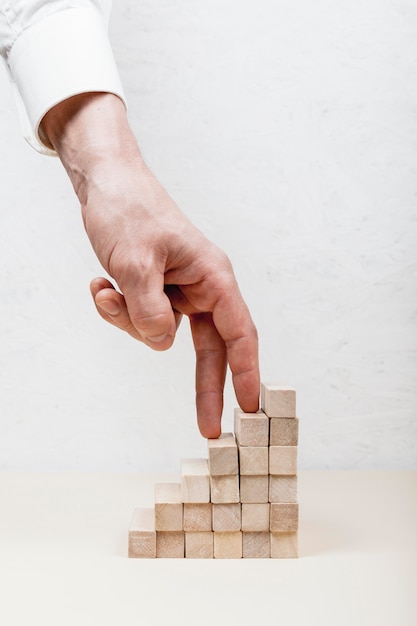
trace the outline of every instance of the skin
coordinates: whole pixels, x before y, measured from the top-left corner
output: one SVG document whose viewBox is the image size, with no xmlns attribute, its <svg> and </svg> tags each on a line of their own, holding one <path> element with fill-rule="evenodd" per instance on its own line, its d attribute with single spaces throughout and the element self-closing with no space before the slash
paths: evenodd
<svg viewBox="0 0 417 626">
<path fill-rule="evenodd" d="M 95 278 L 90 286 L 97 310 L 102 318 L 153 349 L 161 351 L 171 348 L 183 314 L 189 318 L 196 355 L 196 403 L 198 424 L 203 437 L 214 438 L 220 436 L 224 386 L 227 364 L 231 369 L 234 388 L 239 405 L 245 413 L 258 410 L 259 387 L 258 342 L 256 329 L 238 287 L 231 264 L 225 253 L 208 240 L 185 216 L 154 176 L 145 163 L 128 122 L 124 105 L 118 97 L 108 93 L 90 93 L 70 98 L 51 109 L 42 121 L 41 134 L 44 141 L 56 150 L 68 174 L 80 202 L 85 229 L 95 252 L 104 269 L 114 280 L 118 289 L 105 278 Z"/>
</svg>

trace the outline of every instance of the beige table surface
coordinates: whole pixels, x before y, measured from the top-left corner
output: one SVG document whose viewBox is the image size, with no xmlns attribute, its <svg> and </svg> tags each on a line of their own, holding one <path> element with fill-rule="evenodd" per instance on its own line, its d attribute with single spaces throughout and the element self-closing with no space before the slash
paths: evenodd
<svg viewBox="0 0 417 626">
<path fill-rule="evenodd" d="M 0 626 L 30 625 L 57 626 L 144 624 L 219 625 L 263 624 L 321 626 L 417 626 L 417 472 L 329 472 L 299 472 L 300 526 L 300 558 L 296 560 L 129 560 L 126 556 L 128 523 L 134 506 L 152 506 L 154 481 L 177 480 L 176 476 L 108 474 L 0 474 Z"/>
</svg>

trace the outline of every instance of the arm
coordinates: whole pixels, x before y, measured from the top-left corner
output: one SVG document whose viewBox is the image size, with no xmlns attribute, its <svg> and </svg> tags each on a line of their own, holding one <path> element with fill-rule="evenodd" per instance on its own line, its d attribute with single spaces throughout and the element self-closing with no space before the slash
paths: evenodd
<svg viewBox="0 0 417 626">
<path fill-rule="evenodd" d="M 228 362 L 231 368 L 236 395 L 242 409 L 250 413 L 258 409 L 259 379 L 256 330 L 238 288 L 229 259 L 191 224 L 151 173 L 144 162 L 127 120 L 125 109 L 120 99 L 110 94 L 86 94 L 68 100 L 53 108 L 44 118 L 42 128 L 64 164 L 81 204 L 85 228 L 100 262 L 121 288 L 119 294 L 105 278 L 93 280 L 91 287 L 97 308 L 102 317 L 156 350 L 165 350 L 172 345 L 182 314 L 189 316 L 196 355 L 196 395 L 198 422 L 202 435 L 216 438 L 220 433 L 224 380 Z"/>
<path fill-rule="evenodd" d="M 90 286 L 97 308 L 102 317 L 154 349 L 165 350 L 171 346 L 182 315 L 189 316 L 196 353 L 197 414 L 201 432 L 206 438 L 219 435 L 225 373 L 229 362 L 238 401 L 243 410 L 250 412 L 258 409 L 259 379 L 256 330 L 238 288 L 229 259 L 190 223 L 147 168 L 128 123 L 121 89 L 113 59 L 109 59 L 109 43 L 103 36 L 103 24 L 95 9 L 90 8 L 91 29 L 85 31 L 86 20 L 73 17 L 78 8 L 59 12 L 31 23 L 19 34 L 15 28 L 5 45 L 0 42 L 0 50 L 7 59 L 28 115 L 28 123 L 36 143 L 46 152 L 60 156 L 80 201 L 86 231 L 101 263 L 120 288 L 120 293 L 104 278 L 95 279 Z M 77 37 L 78 56 L 72 59 L 70 37 Z M 5 23 L 3 6 L 11 4 L 0 1 L 0 37 Z M 14 6 L 43 5 L 16 0 Z M 32 67 L 43 67 L 42 78 Z M 44 3 L 56 6 L 66 2 Z"/>
</svg>

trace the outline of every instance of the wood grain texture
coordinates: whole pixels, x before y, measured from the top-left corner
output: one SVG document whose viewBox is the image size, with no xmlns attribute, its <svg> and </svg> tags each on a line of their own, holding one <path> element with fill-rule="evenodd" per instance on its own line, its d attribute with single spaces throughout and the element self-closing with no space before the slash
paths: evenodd
<svg viewBox="0 0 417 626">
<path fill-rule="evenodd" d="M 253 476 L 256 475 L 268 475 L 269 469 L 268 447 L 239 446 L 239 458 L 240 474 Z"/>
<path fill-rule="evenodd" d="M 237 559 L 242 558 L 242 532 L 238 531 L 236 532 L 214 532 L 214 558 L 221 559 Z"/>
<path fill-rule="evenodd" d="M 237 441 L 240 446 L 267 446 L 269 441 L 269 419 L 261 410 L 256 413 L 244 413 L 237 407 L 234 412 L 234 429 Z"/>
<path fill-rule="evenodd" d="M 296 532 L 298 529 L 298 522 L 299 510 L 298 503 L 271 503 L 270 518 L 270 528 L 271 532 Z"/>
<path fill-rule="evenodd" d="M 184 549 L 185 544 L 184 539 L 184 532 L 179 532 L 157 531 L 156 534 L 156 558 L 184 558 Z"/>
<path fill-rule="evenodd" d="M 270 537 L 271 541 L 271 558 L 298 558 L 298 532 L 292 532 L 289 533 L 283 532 L 276 533 L 272 532 Z"/>
<path fill-rule="evenodd" d="M 289 387 L 279 386 L 261 383 L 261 408 L 269 418 L 277 417 L 296 418 L 296 394 L 295 390 Z"/>
<path fill-rule="evenodd" d="M 236 503 L 240 501 L 239 484 L 239 475 L 229 475 L 227 476 L 210 476 L 211 499 L 212 503 Z"/>
<path fill-rule="evenodd" d="M 182 502 L 201 503 L 205 503 L 210 502 L 210 479 L 208 465 L 208 459 L 183 459 L 181 466 L 181 496 Z"/>
<path fill-rule="evenodd" d="M 212 526 L 214 531 L 222 532 L 241 531 L 241 503 L 225 503 L 223 504 L 212 504 Z"/>
<path fill-rule="evenodd" d="M 270 546 L 270 532 L 242 532 L 242 548 L 243 558 L 270 558 L 271 551 Z"/>
<path fill-rule="evenodd" d="M 298 446 L 299 418 L 270 418 L 270 434 L 269 445 L 274 446 Z"/>
<path fill-rule="evenodd" d="M 272 475 L 293 475 L 297 474 L 297 464 L 298 446 L 269 446 L 269 473 Z"/>
<path fill-rule="evenodd" d="M 129 558 L 156 558 L 156 537 L 154 513 L 154 509 L 150 508 L 136 508 L 133 513 L 130 525 L 128 540 L 128 554 Z"/>
<path fill-rule="evenodd" d="M 242 531 L 247 532 L 247 531 L 252 532 L 256 531 L 261 532 L 270 530 L 270 503 L 242 503 Z"/>
<path fill-rule="evenodd" d="M 181 531 L 183 528 L 183 506 L 181 498 L 181 485 L 178 483 L 156 483 L 154 488 L 155 494 L 155 529 L 158 531 Z"/>
<path fill-rule="evenodd" d="M 184 531 L 191 531 L 195 532 L 200 531 L 212 531 L 212 503 L 184 503 L 183 520 L 183 527 Z"/>
<path fill-rule="evenodd" d="M 289 475 L 271 475 L 269 478 L 269 501 L 275 503 L 297 503 L 297 476 Z"/>
<path fill-rule="evenodd" d="M 210 475 L 233 475 L 238 474 L 239 470 L 237 445 L 233 433 L 224 433 L 217 439 L 208 439 L 208 458 Z"/>
<path fill-rule="evenodd" d="M 240 498 L 242 503 L 267 503 L 269 500 L 269 479 L 268 475 L 249 476 L 241 475 L 240 478 Z"/>
<path fill-rule="evenodd" d="M 213 555 L 214 545 L 213 532 L 185 532 L 185 554 L 186 558 L 199 559 L 212 559 Z"/>
</svg>

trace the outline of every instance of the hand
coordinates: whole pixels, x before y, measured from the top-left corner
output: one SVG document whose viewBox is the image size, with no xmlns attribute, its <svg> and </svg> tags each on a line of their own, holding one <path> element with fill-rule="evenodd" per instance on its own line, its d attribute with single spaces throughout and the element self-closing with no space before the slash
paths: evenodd
<svg viewBox="0 0 417 626">
<path fill-rule="evenodd" d="M 84 94 L 70 99 L 53 108 L 43 120 L 42 131 L 57 151 L 70 177 L 81 203 L 85 228 L 99 260 L 109 275 L 115 279 L 121 293 L 105 278 L 92 280 L 91 289 L 98 312 L 106 320 L 156 350 L 167 350 L 172 344 L 182 316 L 189 316 L 196 355 L 196 399 L 198 423 L 203 437 L 216 437 L 220 434 L 224 383 L 227 365 L 231 368 L 237 399 L 243 411 L 252 412 L 258 410 L 259 380 L 257 333 L 246 305 L 241 295 L 229 259 L 188 220 L 145 165 L 128 123 L 122 101 L 110 94 Z"/>
</svg>

